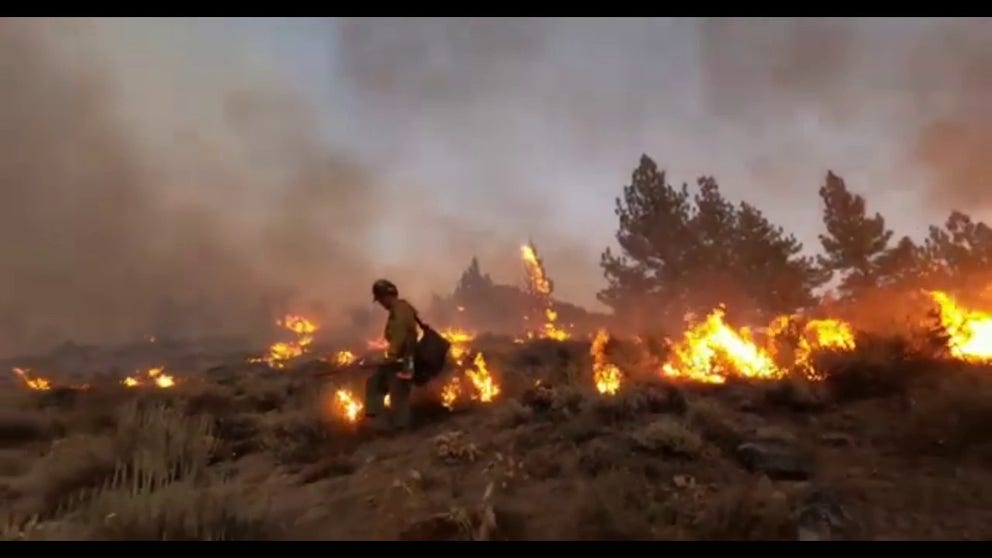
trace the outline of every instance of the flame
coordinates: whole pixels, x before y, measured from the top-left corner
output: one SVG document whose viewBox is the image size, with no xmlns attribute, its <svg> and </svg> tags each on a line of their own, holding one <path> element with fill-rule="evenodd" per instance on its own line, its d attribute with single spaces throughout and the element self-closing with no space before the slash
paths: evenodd
<svg viewBox="0 0 992 558">
<path fill-rule="evenodd" d="M 336 353 L 333 358 L 334 362 L 339 366 L 346 366 L 356 361 L 357 358 L 355 354 L 347 350 L 343 350 Z"/>
<path fill-rule="evenodd" d="M 615 365 L 608 362 L 605 353 L 605 349 L 609 339 L 609 333 L 604 329 L 598 330 L 592 343 L 590 353 L 593 359 L 593 376 L 594 382 L 599 393 L 609 395 L 614 395 L 618 392 L 621 382 L 621 374 L 619 368 Z"/>
<path fill-rule="evenodd" d="M 389 394 L 387 394 L 384 399 L 384 405 L 387 409 L 391 407 L 391 398 Z"/>
<path fill-rule="evenodd" d="M 260 358 L 250 359 L 250 362 L 266 362 L 271 368 L 281 369 L 285 367 L 285 362 L 293 358 L 298 357 L 309 351 L 310 346 L 314 340 L 314 333 L 318 329 L 315 324 L 302 316 L 288 314 L 280 320 L 276 320 L 276 324 L 296 334 L 297 340 L 288 342 L 277 342 L 270 346 L 266 355 Z"/>
<path fill-rule="evenodd" d="M 553 286 L 547 275 L 542 262 L 533 244 L 526 244 L 521 247 L 521 255 L 523 260 L 528 282 L 528 288 L 542 307 L 542 312 L 545 322 L 535 331 L 527 331 L 527 338 L 532 339 L 536 337 L 564 341 L 570 337 L 569 333 L 557 325 L 558 315 L 554 308 L 552 298 Z M 529 321 L 529 317 L 525 316 L 525 320 Z"/>
<path fill-rule="evenodd" d="M 465 370 L 465 374 L 471 382 L 475 392 L 472 398 L 485 403 L 491 402 L 500 392 L 500 388 L 489 371 L 483 355 L 480 351 L 475 356 L 473 362 L 473 366 Z"/>
<path fill-rule="evenodd" d="M 364 405 L 354 397 L 351 392 L 345 389 L 338 389 L 335 394 L 335 407 L 339 414 L 343 418 L 348 422 L 353 423 L 357 421 Z"/>
<path fill-rule="evenodd" d="M 441 394 L 442 405 L 450 410 L 453 409 L 454 405 L 461 393 L 461 380 L 457 377 L 453 377 L 442 387 Z"/>
<path fill-rule="evenodd" d="M 45 378 L 39 377 L 32 378 L 30 375 L 30 369 L 17 368 L 16 367 L 12 369 L 14 373 L 18 375 L 29 389 L 41 391 L 46 391 L 51 389 L 52 387 L 51 381 Z"/>
<path fill-rule="evenodd" d="M 963 307 L 947 293 L 940 291 L 932 291 L 928 293 L 937 305 L 940 323 L 948 338 L 947 343 L 948 349 L 954 358 L 974 363 L 992 362 L 992 314 L 969 309 Z"/>
<path fill-rule="evenodd" d="M 126 377 L 121 383 L 127 387 L 137 387 L 145 384 L 143 376 L 152 382 L 156 387 L 164 389 L 174 387 L 176 382 L 174 377 L 164 373 L 165 366 L 150 367 L 144 374 L 137 372 L 135 376 Z"/>
<path fill-rule="evenodd" d="M 724 383 L 729 375 L 733 374 L 748 378 L 763 379 L 777 379 L 786 373 L 777 366 L 768 351 L 760 347 L 752 340 L 750 330 L 744 327 L 737 332 L 724 322 L 725 309 L 717 308 L 708 315 L 705 320 L 686 331 L 682 340 L 672 348 L 673 355 L 662 367 L 662 374 L 669 377 L 689 379 L 709 383 Z"/>
<path fill-rule="evenodd" d="M 855 346 L 854 330 L 849 323 L 835 319 L 817 319 L 806 321 L 796 335 L 791 360 L 779 354 L 779 340 L 800 321 L 798 316 L 788 315 L 776 317 L 765 330 L 766 343 L 759 345 L 748 328 L 733 329 L 724 322 L 725 309 L 721 307 L 711 312 L 704 321 L 690 328 L 673 348 L 674 355 L 662 367 L 662 375 L 684 378 L 711 383 L 723 383 L 730 375 L 755 379 L 780 379 L 792 370 L 802 373 L 810 380 L 822 380 L 824 376 L 814 368 L 812 357 L 815 352 L 823 350 L 853 350 Z"/>
<path fill-rule="evenodd" d="M 447 328 L 439 333 L 451 344 L 450 353 L 455 362 L 458 366 L 462 366 L 464 357 L 470 351 L 470 345 L 475 338 L 477 334 L 457 328 Z"/>
<path fill-rule="evenodd" d="M 836 319 L 820 319 L 807 322 L 798 343 L 795 353 L 795 367 L 804 373 L 809 379 L 819 380 L 824 378 L 814 368 L 811 357 L 815 351 L 824 349 L 843 350 L 853 350 L 855 346 L 854 334 L 850 324 Z"/>
</svg>

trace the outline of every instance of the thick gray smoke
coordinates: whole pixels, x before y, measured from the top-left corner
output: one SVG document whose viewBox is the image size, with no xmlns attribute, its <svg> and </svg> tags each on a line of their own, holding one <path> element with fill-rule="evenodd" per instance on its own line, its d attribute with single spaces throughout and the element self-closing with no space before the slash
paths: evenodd
<svg viewBox="0 0 992 558">
<path fill-rule="evenodd" d="M 150 48 L 131 70 L 99 55 L 101 44 L 124 49 L 120 27 L 109 22 L 3 20 L 0 24 L 0 176 L 0 353 L 43 348 L 68 338 L 86 342 L 138 339 L 145 335 L 247 334 L 267 330 L 277 312 L 290 309 L 289 304 L 339 303 L 358 292 L 365 293 L 371 272 L 364 257 L 367 209 L 373 205 L 376 184 L 356 166 L 336 155 L 319 142 L 310 109 L 290 92 L 266 84 L 237 82 L 204 85 L 186 93 L 187 106 L 168 106 L 168 88 L 142 98 L 120 95 L 120 88 L 143 78 L 134 68 L 150 65 L 164 81 L 183 78 Z M 216 114 L 216 121 L 192 119 L 190 127 L 161 128 L 175 133 L 166 135 L 154 128 L 179 112 L 196 115 L 197 111 Z M 156 31 L 162 24 L 148 22 L 143 31 Z M 173 87 L 192 87 L 187 80 Z"/>
<path fill-rule="evenodd" d="M 368 285 L 375 276 L 389 276 L 424 307 L 430 292 L 448 293 L 473 254 L 498 281 L 519 279 L 518 246 L 533 238 L 563 299 L 588 305 L 603 282 L 597 258 L 615 230 L 612 202 L 643 151 L 654 157 L 679 181 L 713 173 L 731 198 L 750 200 L 803 239 L 816 239 L 816 184 L 829 167 L 843 174 L 869 170 L 851 185 L 877 200 L 886 193 L 905 208 L 878 207 L 892 217 L 911 213 L 904 200 L 924 194 L 934 222 L 950 207 L 977 208 L 989 205 L 992 83 L 988 21 L 927 20 L 348 20 L 328 22 L 259 22 L 273 27 L 296 26 L 324 35 L 334 68 L 325 70 L 331 96 L 317 99 L 289 86 L 280 60 L 252 57 L 243 46 L 265 39 L 230 35 L 242 22 L 169 20 L 6 20 L 0 30 L 0 353 L 31 350 L 69 338 L 84 342 L 132 339 L 146 335 L 261 334 L 284 309 L 316 313 L 329 325 L 348 322 L 347 309 L 368 304 Z M 340 121 L 328 122 L 326 108 L 336 108 Z"/>
<path fill-rule="evenodd" d="M 921 181 L 929 206 L 944 211 L 953 208 L 973 210 L 992 208 L 992 199 L 986 194 L 992 186 L 992 162 L 986 154 L 992 142 L 992 37 L 989 19 L 949 20 L 904 19 L 900 20 L 809 19 L 797 20 L 714 20 L 701 21 L 699 28 L 705 98 L 715 114 L 757 134 L 762 128 L 779 132 L 781 122 L 803 114 L 812 115 L 820 125 L 851 133 L 858 123 L 869 122 L 878 129 L 886 129 L 902 140 L 897 146 L 866 146 L 880 156 L 888 149 L 897 149 L 911 173 L 917 168 L 927 173 Z M 804 144 L 803 137 L 791 134 L 780 137 L 783 148 Z M 879 185 L 855 186 L 869 191 Z M 844 167 L 848 162 L 838 161 L 833 164 Z"/>
</svg>

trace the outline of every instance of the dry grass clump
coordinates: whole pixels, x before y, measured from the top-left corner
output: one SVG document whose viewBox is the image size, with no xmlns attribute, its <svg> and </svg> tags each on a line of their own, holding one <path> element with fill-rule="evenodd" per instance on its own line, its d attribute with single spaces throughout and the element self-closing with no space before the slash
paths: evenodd
<svg viewBox="0 0 992 558">
<path fill-rule="evenodd" d="M 734 415 L 717 401 L 705 399 L 698 399 L 691 402 L 688 409 L 687 419 L 693 430 L 700 433 L 702 437 L 726 453 L 732 452 L 744 439 L 743 434 L 736 424 Z"/>
<path fill-rule="evenodd" d="M 813 356 L 815 369 L 826 376 L 826 383 L 833 401 L 839 403 L 896 395 L 905 391 L 912 380 L 933 361 L 924 356 L 912 353 L 904 343 L 897 341 L 870 339 L 862 339 L 853 351 L 823 351 Z"/>
<path fill-rule="evenodd" d="M 664 455 L 670 457 L 681 457 L 693 459 L 701 457 L 706 453 L 707 445 L 703 439 L 689 428 L 683 420 L 665 416 L 650 422 L 632 433 L 630 437 L 635 449 L 644 452 Z"/>
<path fill-rule="evenodd" d="M 718 494 L 707 502 L 694 522 L 692 530 L 693 538 L 707 540 L 795 540 L 797 527 L 788 498 L 783 492 L 776 490 L 767 478 L 762 478 L 755 482 L 744 486 L 732 487 Z"/>
<path fill-rule="evenodd" d="M 620 422 L 633 419 L 643 414 L 669 413 L 680 414 L 685 413 L 687 406 L 685 396 L 676 386 L 657 382 L 645 382 L 641 383 L 632 383 L 624 388 L 615 397 L 598 397 L 594 399 L 592 404 L 595 411 L 599 417 L 610 422 Z"/>
<path fill-rule="evenodd" d="M 158 404 L 150 405 L 135 402 L 122 409 L 115 435 L 98 437 L 75 436 L 56 443 L 24 482 L 40 499 L 33 513 L 21 513 L 21 519 L 7 518 L 4 538 L 150 540 L 257 539 L 271 536 L 271 523 L 244 514 L 250 507 L 240 500 L 239 491 L 213 477 L 208 468 L 216 453 L 217 445 L 211 417 L 186 415 L 179 409 Z"/>
<path fill-rule="evenodd" d="M 261 422 L 263 430 L 261 440 L 261 447 L 270 452 L 283 464 L 311 464 L 327 454 L 328 444 L 334 435 L 318 417 L 303 410 L 280 414 L 271 413 L 264 416 Z"/>
<path fill-rule="evenodd" d="M 490 482 L 477 505 L 469 507 L 453 506 L 448 511 L 409 523 L 399 534 L 399 540 L 474 540 L 478 541 L 497 540 L 506 540 L 511 530 L 506 529 L 506 523 L 517 523 L 503 520 L 505 514 L 498 513 L 494 505 L 494 484 Z"/>
<path fill-rule="evenodd" d="M 37 514 L 21 522 L 8 518 L 0 536 L 4 539 L 67 540 L 261 540 L 275 537 L 280 529 L 262 514 L 251 511 L 241 495 L 243 488 L 216 481 L 212 482 L 189 479 L 179 480 L 170 475 L 162 476 L 160 464 L 136 462 L 128 465 L 118 465 L 110 480 L 90 494 L 70 511 L 50 520 L 40 520 Z"/>
<path fill-rule="evenodd" d="M 562 539 L 585 540 L 648 540 L 656 538 L 651 524 L 652 510 L 656 507 L 652 492 L 644 477 L 624 470 L 609 471 L 582 485 L 577 492 L 575 503 L 569 506 L 572 512 L 563 516 L 557 537 Z"/>
<path fill-rule="evenodd" d="M 828 388 L 824 382 L 812 381 L 795 373 L 782 380 L 771 383 L 764 387 L 764 401 L 772 405 L 782 407 L 797 412 L 816 412 L 828 409 L 831 403 L 831 398 Z"/>
<path fill-rule="evenodd" d="M 946 373 L 942 378 L 909 394 L 910 413 L 902 423 L 898 439 L 905 451 L 957 458 L 968 455 L 992 458 L 992 385 L 987 377 L 989 370 L 965 370 Z"/>
<path fill-rule="evenodd" d="M 481 453 L 477 446 L 462 431 L 451 431 L 436 436 L 433 440 L 436 455 L 439 459 L 448 464 L 467 463 L 475 462 L 480 457 Z"/>
</svg>

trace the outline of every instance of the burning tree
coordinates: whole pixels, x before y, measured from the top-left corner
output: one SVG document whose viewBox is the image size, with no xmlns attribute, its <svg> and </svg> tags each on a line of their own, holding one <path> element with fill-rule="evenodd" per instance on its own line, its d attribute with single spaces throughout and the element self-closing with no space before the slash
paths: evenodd
<svg viewBox="0 0 992 558">
<path fill-rule="evenodd" d="M 746 203 L 732 204 L 723 197 L 714 178 L 699 178 L 697 192 L 691 196 L 687 184 L 677 189 L 666 182 L 665 174 L 646 154 L 615 204 L 620 226 L 616 236 L 621 252 L 618 256 L 609 248 L 602 255 L 601 266 L 610 285 L 597 296 L 619 315 L 649 323 L 678 324 L 687 312 L 704 313 L 724 302 L 753 311 L 760 317 L 793 312 L 814 302 L 813 289 L 826 281 L 827 276 L 818 270 L 811 259 L 800 255 L 802 244 L 768 221 L 759 209 Z M 651 316 L 639 315 L 645 308 L 650 309 Z"/>
<path fill-rule="evenodd" d="M 554 287 L 553 283 L 548 277 L 542 261 L 532 241 L 521 247 L 521 253 L 526 273 L 526 291 L 534 301 L 534 307 L 525 318 L 530 324 L 541 323 L 536 329 L 529 327 L 527 334 L 528 338 L 547 338 L 561 341 L 568 338 L 569 334 L 558 325 L 558 315 L 552 297 Z"/>
</svg>

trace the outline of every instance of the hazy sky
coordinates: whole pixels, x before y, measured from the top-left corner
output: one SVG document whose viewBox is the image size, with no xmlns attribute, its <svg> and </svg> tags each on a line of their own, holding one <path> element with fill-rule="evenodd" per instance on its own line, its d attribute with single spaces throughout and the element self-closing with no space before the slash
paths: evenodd
<svg viewBox="0 0 992 558">
<path fill-rule="evenodd" d="M 729 199 L 750 201 L 816 251 L 820 225 L 817 189 L 829 168 L 842 176 L 902 233 L 917 236 L 956 207 L 989 216 L 992 70 L 988 20 L 487 20 L 118 19 L 2 22 L 0 39 L 13 42 L 0 70 L 19 77 L 0 87 L 8 114 L 2 139 L 24 145 L 22 129 L 40 130 L 29 162 L 8 155 L 5 185 L 25 183 L 17 218 L 45 230 L 70 229 L 39 193 L 56 183 L 80 196 L 114 182 L 135 183 L 149 214 L 133 216 L 201 248 L 194 254 L 167 239 L 152 256 L 144 240 L 108 255 L 143 268 L 184 269 L 202 301 L 230 295 L 230 277 L 242 278 L 245 298 L 279 286 L 336 307 L 367 299 L 367 283 L 387 274 L 422 300 L 430 292 L 448 292 L 473 253 L 498 280 L 519 279 L 518 245 L 533 237 L 562 298 L 591 306 L 602 279 L 597 260 L 617 229 L 613 202 L 643 153 L 650 155 L 679 183 L 714 174 Z M 89 166 L 105 169 L 126 160 L 131 173 L 82 181 L 63 162 L 93 158 L 89 126 L 115 138 Z M 58 254 L 44 233 L 4 244 L 7 253 Z M 149 271 L 142 297 L 179 279 Z M 8 292 L 38 287 L 35 270 L 5 284 Z M 49 322 L 87 310 L 52 305 Z M 75 260 L 53 257 L 45 269 L 80 269 Z M 53 113 L 61 111 L 72 135 L 57 133 Z M 11 313 L 25 297 L 12 294 L 0 302 Z M 135 225 L 104 225 L 108 239 Z M 55 147 L 68 153 L 58 159 L 42 154 Z M 83 227 L 94 214 L 70 222 Z"/>
</svg>

